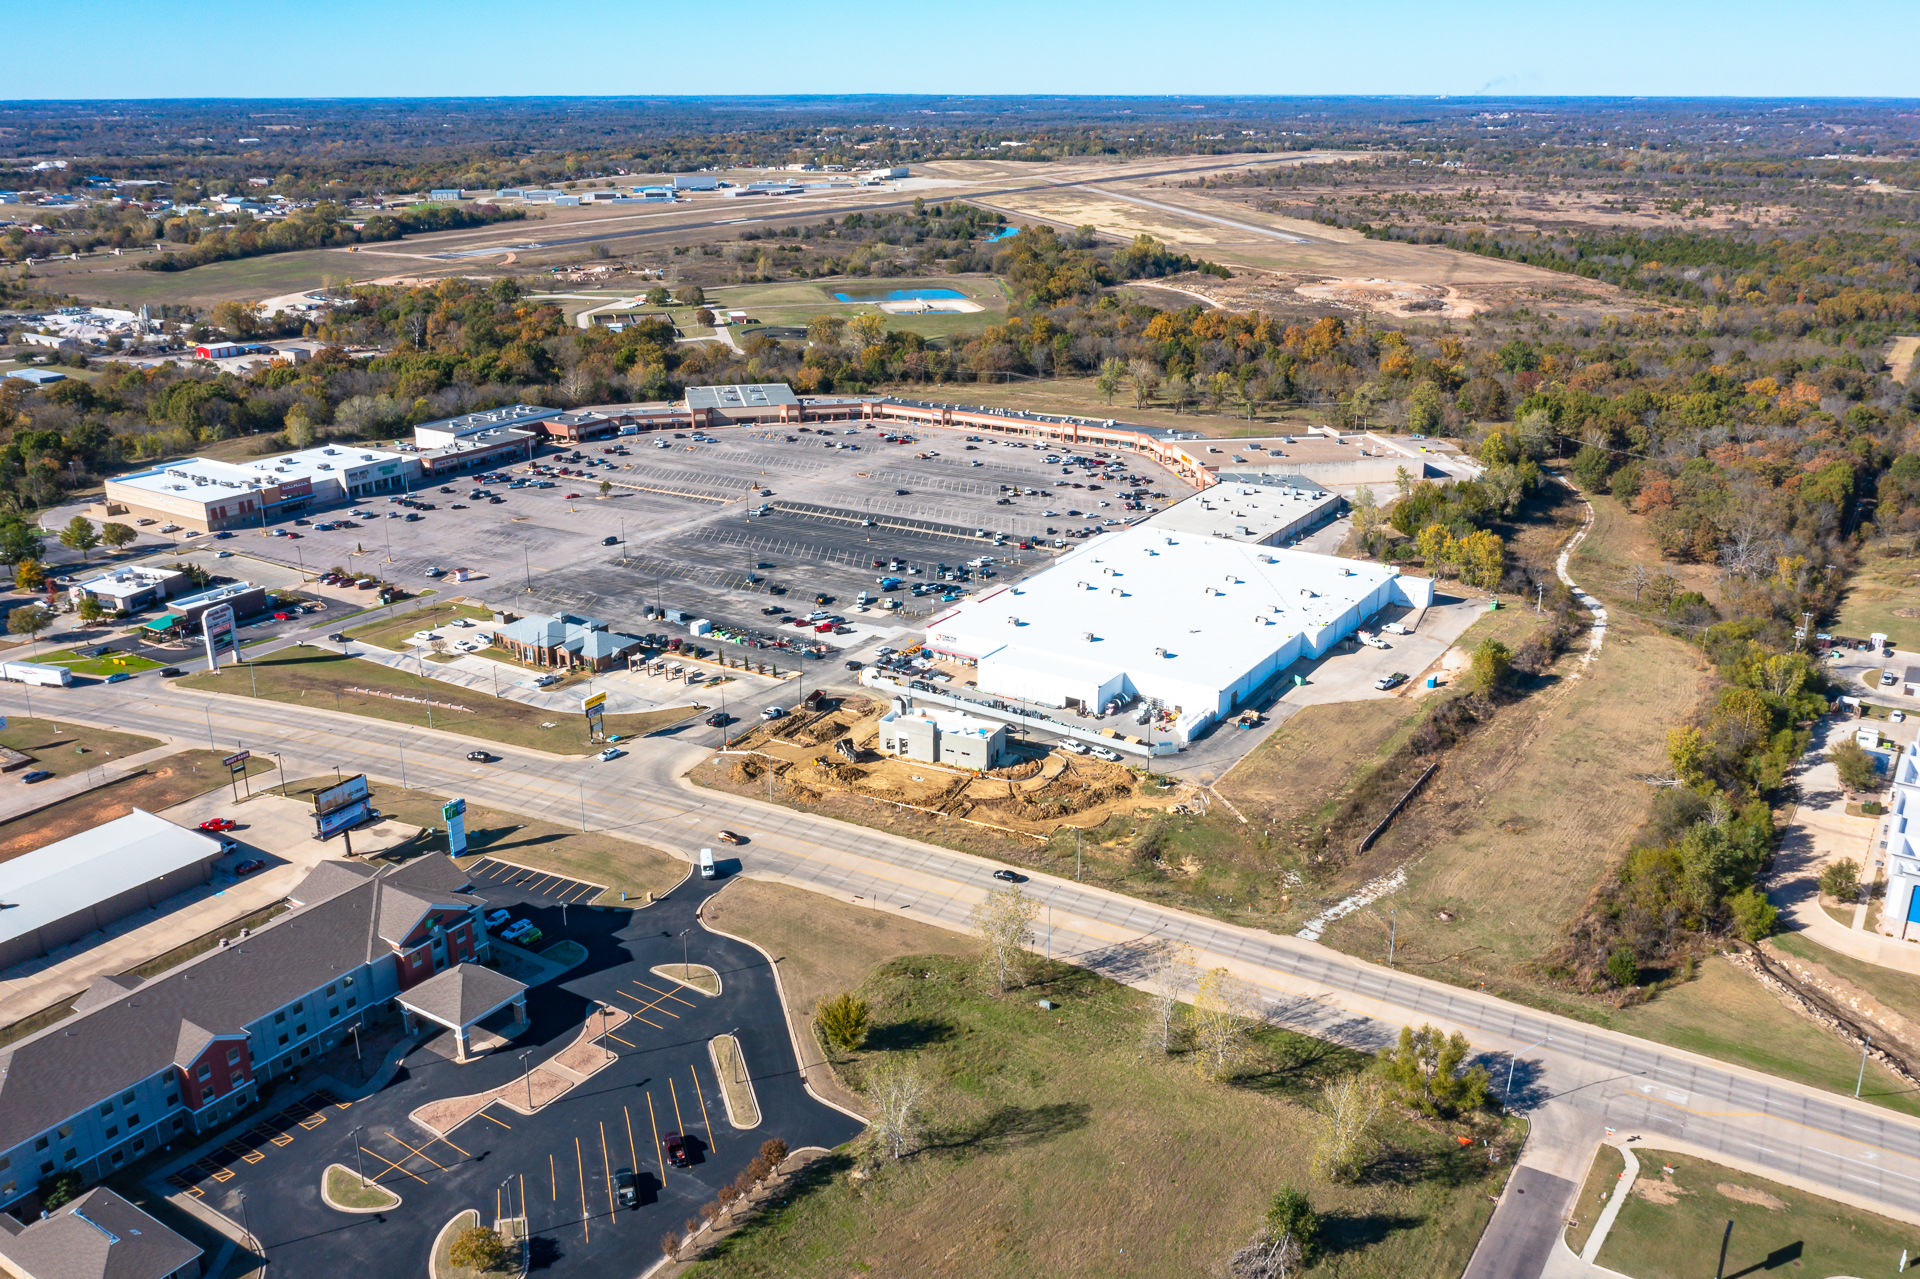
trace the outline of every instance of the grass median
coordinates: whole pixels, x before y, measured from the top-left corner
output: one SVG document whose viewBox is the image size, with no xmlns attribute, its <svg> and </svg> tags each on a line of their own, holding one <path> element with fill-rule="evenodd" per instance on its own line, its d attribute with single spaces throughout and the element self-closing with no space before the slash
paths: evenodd
<svg viewBox="0 0 1920 1279">
<path fill-rule="evenodd" d="M 32 768 L 49 771 L 57 777 L 63 777 L 163 745 L 159 740 L 134 734 L 61 722 L 51 719 L 7 715 L 5 729 L 0 731 L 0 745 L 20 752 L 32 758 Z"/>
<path fill-rule="evenodd" d="M 344 632 L 351 639 L 394 650 L 404 650 L 408 638 L 417 632 L 434 630 L 448 625 L 457 619 L 479 622 L 491 622 L 491 613 L 485 608 L 445 601 L 369 621 Z M 455 628 L 456 632 L 468 630 L 472 628 Z"/>
<path fill-rule="evenodd" d="M 273 653 L 253 661 L 252 679 L 244 667 L 228 666 L 220 676 L 204 673 L 178 680 L 178 686 L 276 701 L 451 732 L 484 741 L 543 750 L 559 754 L 585 753 L 593 749 L 583 715 L 570 711 L 547 711 L 336 653 L 302 646 Z M 625 737 L 644 736 L 706 709 L 701 705 L 605 717 L 605 732 Z"/>
<path fill-rule="evenodd" d="M 36 663 L 63 666 L 75 674 L 104 678 L 120 672 L 136 673 L 159 668 L 163 663 L 140 656 L 122 652 L 100 657 L 87 657 L 78 649 L 52 653 L 33 659 Z"/>
</svg>

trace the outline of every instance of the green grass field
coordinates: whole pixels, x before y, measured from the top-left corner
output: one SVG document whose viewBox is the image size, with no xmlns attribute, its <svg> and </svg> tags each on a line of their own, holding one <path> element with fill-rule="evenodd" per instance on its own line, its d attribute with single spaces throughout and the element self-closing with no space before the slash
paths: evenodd
<svg viewBox="0 0 1920 1279">
<path fill-rule="evenodd" d="M 1310 1110 L 1319 1080 L 1358 1068 L 1363 1057 L 1279 1030 L 1262 1033 L 1244 1074 L 1228 1083 L 1202 1080 L 1186 1060 L 1141 1053 L 1147 997 L 1081 970 L 1034 959 L 1034 983 L 995 999 L 968 958 L 917 955 L 880 965 L 860 987 L 875 1012 L 867 1045 L 839 1070 L 857 1084 L 885 1058 L 908 1059 L 933 1083 L 922 1149 L 903 1163 L 884 1161 L 871 1179 L 854 1184 L 846 1175 L 854 1160 L 838 1153 L 812 1165 L 790 1192 L 686 1273 L 699 1276 L 898 1274 L 989 1276 L 1073 1275 L 1150 1276 L 1211 1274 L 1252 1234 L 1272 1196 L 1287 1184 L 1305 1189 L 1324 1218 L 1326 1255 L 1311 1274 L 1361 1278 L 1459 1274 L 1474 1246 L 1507 1170 L 1477 1149 L 1463 1151 L 1447 1133 L 1395 1117 L 1383 1129 L 1393 1173 L 1339 1186 L 1316 1180 L 1308 1171 Z M 822 931 L 814 945 L 832 948 L 836 939 Z"/>
<path fill-rule="evenodd" d="M 608 890 L 593 903 L 620 905 L 623 891 L 630 899 L 667 891 L 686 876 L 688 863 L 653 848 L 599 832 L 585 832 L 487 806 L 471 797 L 486 792 L 484 773 L 474 779 L 473 791 L 460 796 L 469 799 L 465 822 L 469 851 L 461 862 L 466 867 L 486 856 L 599 884 Z M 375 801 L 384 816 L 423 829 L 419 837 L 395 851 L 398 859 L 448 850 L 442 807 L 453 796 L 425 790 L 381 787 Z M 309 800 L 318 787 L 334 785 L 334 777 L 289 780 L 283 793 L 297 800 Z"/>
<path fill-rule="evenodd" d="M 1919 1228 L 1742 1172 L 1687 1156 L 1641 1150 L 1639 1178 L 1597 1255 L 1598 1265 L 1640 1279 L 1698 1279 L 1715 1273 L 1730 1276 L 1783 1273 L 1809 1276 L 1892 1276 L 1920 1236 Z M 1674 1167 L 1670 1176 L 1663 1173 L 1662 1164 Z"/>
<path fill-rule="evenodd" d="M 493 697 L 340 654 L 302 646 L 277 652 L 252 662 L 254 680 L 233 669 L 221 677 L 203 673 L 178 680 L 181 687 L 252 697 L 256 683 L 260 698 L 341 711 L 381 720 L 439 729 L 486 741 L 563 753 L 584 753 L 592 749 L 581 715 L 542 711 L 513 700 Z M 694 714 L 698 708 L 670 708 L 638 715 L 606 715 L 606 732 L 623 736 L 641 736 Z"/>
<path fill-rule="evenodd" d="M 1903 558 L 1883 558 L 1877 554 L 1867 555 L 1842 599 L 1831 632 L 1863 639 L 1875 633 L 1886 633 L 1898 649 L 1910 651 L 1920 646 L 1920 561 Z"/>
<path fill-rule="evenodd" d="M 459 618 L 480 622 L 491 621 L 491 613 L 487 609 L 445 601 L 366 623 L 345 632 L 349 638 L 395 650 L 403 649 L 407 637 L 423 630 L 436 630 Z M 448 633 L 451 638 L 463 632 L 471 633 L 471 628 L 452 628 Z"/>
<path fill-rule="evenodd" d="M 46 287 L 71 293 L 86 300 L 136 307 L 142 304 L 184 303 L 204 308 L 225 299 L 258 299 L 322 286 L 328 278 L 350 277 L 357 281 L 400 273 L 454 268 L 457 264 L 416 262 L 390 257 L 323 249 L 293 252 L 210 264 L 177 273 L 140 270 L 144 256 L 128 255 L 121 258 L 84 258 L 78 263 L 36 265 L 35 275 Z"/>
<path fill-rule="evenodd" d="M 58 778 L 162 745 L 160 740 L 133 734 L 10 714 L 6 718 L 6 727 L 0 731 L 0 745 L 22 752 L 33 759 L 32 768 L 48 770 Z"/>
<path fill-rule="evenodd" d="M 80 651 L 75 649 L 53 653 L 33 659 L 37 663 L 62 666 L 79 675 L 89 675 L 103 678 L 119 672 L 136 673 L 160 668 L 162 663 L 132 654 L 121 653 L 106 657 L 92 658 L 81 656 Z"/>
</svg>

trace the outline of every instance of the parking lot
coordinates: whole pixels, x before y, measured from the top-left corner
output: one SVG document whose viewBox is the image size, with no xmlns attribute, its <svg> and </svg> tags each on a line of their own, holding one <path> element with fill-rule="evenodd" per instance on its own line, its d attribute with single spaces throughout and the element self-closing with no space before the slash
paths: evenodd
<svg viewBox="0 0 1920 1279">
<path fill-rule="evenodd" d="M 311 513 L 297 540 L 242 534 L 244 552 L 316 570 L 336 566 L 386 577 L 414 590 L 460 588 L 428 577 L 429 568 L 472 570 L 467 592 L 523 612 L 558 609 L 600 617 L 621 628 L 646 632 L 642 609 L 654 604 L 758 637 L 812 640 L 761 610 L 780 606 L 805 614 L 825 594 L 832 614 L 878 628 L 895 625 L 881 610 L 855 612 L 860 591 L 879 593 L 878 576 L 901 576 L 902 613 L 925 618 L 939 603 L 939 593 L 911 596 L 914 582 L 988 589 L 1027 574 L 1050 559 L 1050 549 L 1018 550 L 1021 539 L 1071 542 L 1069 532 L 1149 513 L 1129 510 L 1113 478 L 1045 462 L 1047 452 L 941 430 L 893 445 L 878 428 L 722 428 L 695 438 L 662 432 L 581 446 L 581 455 L 609 465 L 587 467 L 546 448 L 532 465 L 586 471 L 585 476 L 551 476 L 551 489 L 457 480 L 414 495 L 435 509 L 409 512 L 387 501 L 359 505 L 375 517 L 351 519 L 357 527 L 315 528 L 342 517 L 339 511 Z M 1181 497 L 1186 486 L 1144 458 L 1122 455 L 1143 489 Z M 940 584 L 938 566 L 959 567 L 984 554 L 997 557 L 993 578 Z M 521 465 L 506 472 L 513 480 L 542 479 Z M 475 487 L 503 500 L 473 499 Z M 602 479 L 613 485 L 611 496 L 598 496 Z M 899 559 L 899 572 L 873 567 Z"/>
<path fill-rule="evenodd" d="M 415 1047 L 383 1089 L 358 1101 L 308 1086 L 269 1100 L 266 1117 L 253 1119 L 172 1177 L 168 1187 L 240 1222 L 242 1211 L 273 1267 L 288 1275 L 423 1272 L 438 1229 L 460 1210 L 527 1216 L 532 1238 L 531 1268 L 569 1275 L 632 1276 L 654 1256 L 663 1231 L 675 1230 L 738 1174 L 767 1138 L 832 1148 L 858 1133 L 859 1122 L 813 1099 L 805 1090 L 770 966 L 758 951 L 698 927 L 695 907 L 719 884 L 694 879 L 645 911 L 560 905 L 590 885 L 557 877 L 527 879 L 521 868 L 485 860 L 474 867 L 474 891 L 492 906 L 530 920 L 545 934 L 539 950 L 565 938 L 586 947 L 586 961 L 529 993 L 530 1029 L 503 1049 L 459 1066 L 429 1044 Z M 751 1130 L 732 1127 L 707 1043 L 729 1030 L 737 1033 L 763 1119 Z M 404 1202 L 381 1214 L 350 1214 L 327 1208 L 319 1196 L 326 1166 L 358 1167 Z M 710 998 L 652 973 L 653 966 L 681 963 L 683 929 L 688 957 L 721 973 L 722 995 Z M 437 1132 L 411 1116 L 430 1102 L 491 1092 L 498 1095 Z M 542 1087 L 544 1074 L 567 1075 L 567 1057 L 592 1056 L 592 1072 L 555 1097 Z M 618 1208 L 613 1185 L 626 1170 L 637 1174 L 638 1207 Z M 683 1134 L 690 1165 L 674 1166 L 662 1154 L 669 1133 Z M 601 1034 L 603 1006 L 625 1014 Z"/>
</svg>

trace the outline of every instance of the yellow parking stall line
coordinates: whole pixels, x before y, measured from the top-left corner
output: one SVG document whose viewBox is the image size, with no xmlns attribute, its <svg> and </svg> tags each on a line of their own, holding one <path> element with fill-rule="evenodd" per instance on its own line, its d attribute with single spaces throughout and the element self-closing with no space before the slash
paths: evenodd
<svg viewBox="0 0 1920 1279">
<path fill-rule="evenodd" d="M 500 1126 L 504 1128 L 511 1129 L 512 1125 L 506 1123 L 484 1111 L 479 1112 L 481 1117 L 488 1119 Z"/>
<path fill-rule="evenodd" d="M 388 1170 L 397 1171 L 418 1181 L 423 1185 L 429 1184 L 425 1179 L 406 1169 L 399 1164 L 363 1146 L 359 1146 L 360 1151 L 388 1165 Z M 376 1175 L 373 1180 L 377 1183 L 384 1172 Z"/>
<path fill-rule="evenodd" d="M 540 885 L 530 891 L 545 895 L 549 881 L 558 881 L 561 877 L 551 873 L 545 873 L 540 878 Z"/>
<path fill-rule="evenodd" d="M 223 1168 L 212 1174 L 212 1179 L 221 1183 L 232 1179 L 235 1175 L 233 1171 L 229 1168 Z"/>
<path fill-rule="evenodd" d="M 677 1095 L 677 1088 L 674 1081 L 670 1075 L 669 1079 L 670 1091 L 676 1119 L 676 1129 L 684 1134 L 686 1130 L 684 1122 L 680 1112 Z"/>
<path fill-rule="evenodd" d="M 557 1173 L 555 1169 L 555 1162 L 553 1154 L 551 1152 L 549 1157 L 550 1169 L 551 1195 L 553 1202 L 557 1203 Z"/>
<path fill-rule="evenodd" d="M 459 1152 L 463 1157 L 470 1158 L 474 1157 L 470 1153 L 461 1148 L 443 1136 L 439 1136 L 434 1139 L 447 1145 Z M 430 1146 L 434 1142 L 429 1142 Z"/>
<path fill-rule="evenodd" d="M 666 1164 L 658 1133 L 657 1119 L 655 1117 L 650 1090 L 647 1094 L 650 1124 L 653 1132 L 653 1147 L 656 1158 L 660 1161 L 662 1184 L 664 1188 L 666 1177 Z"/>
<path fill-rule="evenodd" d="M 603 1154 L 603 1173 L 606 1179 L 610 1218 L 617 1218 L 617 1210 L 615 1204 L 613 1183 L 611 1175 L 610 1160 L 604 1130 L 604 1121 L 598 1124 Z"/>
<path fill-rule="evenodd" d="M 587 896 L 597 895 L 600 890 L 597 885 L 585 884 L 579 889 L 577 894 L 567 899 L 569 904 L 576 902 Z"/>
<path fill-rule="evenodd" d="M 610 1032 L 604 1032 L 604 1037 L 612 1039 L 625 1045 L 631 1048 L 637 1048 L 637 1046 L 621 1037 Z"/>
<path fill-rule="evenodd" d="M 590 1243 L 590 1213 L 586 1204 L 583 1161 L 579 1139 L 575 1138 L 577 1174 L 580 1180 L 580 1192 L 583 1221 L 587 1242 Z"/>
<path fill-rule="evenodd" d="M 265 1157 L 264 1152 L 254 1149 L 241 1156 L 242 1160 L 250 1165 L 260 1163 Z"/>
<path fill-rule="evenodd" d="M 658 994 L 682 1003 L 689 1007 L 695 1007 L 694 1002 L 681 997 L 677 992 L 669 990 L 662 990 L 652 987 L 646 983 L 635 980 L 631 983 Z"/>
<path fill-rule="evenodd" d="M 623 1104 L 623 1112 L 629 1137 L 630 1155 L 633 1168 L 637 1175 L 638 1169 L 637 1148 L 634 1139 L 631 1120 L 630 1109 Z"/>
<path fill-rule="evenodd" d="M 667 996 L 661 992 L 656 991 L 652 992 L 658 997 L 650 1001 L 645 1001 L 643 997 L 630 996 L 642 1002 L 645 1010 L 655 1010 L 665 1015 L 672 1016 L 678 1019 L 680 1015 L 672 1010 L 661 1006 L 666 1002 Z M 653 990 L 638 982 L 630 982 L 630 984 L 641 985 L 643 989 Z"/>
<path fill-rule="evenodd" d="M 449 1170 L 444 1166 L 439 1164 L 421 1150 L 413 1146 L 389 1132 L 388 1137 L 405 1147 L 413 1153 L 431 1163 L 438 1169 L 444 1172 Z"/>
<path fill-rule="evenodd" d="M 704 1101 L 704 1094 L 698 1080 L 697 1066 L 690 1066 L 690 1071 L 693 1075 L 696 1093 L 701 1107 L 703 1118 L 703 1124 L 706 1130 L 708 1149 L 715 1149 L 712 1134 L 711 1122 Z"/>
<path fill-rule="evenodd" d="M 630 1014 L 635 1020 L 639 1020 L 657 1029 L 665 1029 L 660 1023 L 653 1022 L 637 1013 Z M 639 997 L 630 995 L 623 991 L 616 991 L 615 993 L 639 1003 L 641 1002 Z M 640 1011 L 646 1011 L 644 1004 Z"/>
<path fill-rule="evenodd" d="M 292 1135 L 287 1133 L 280 1133 L 271 1139 L 273 1145 L 279 1147 L 283 1147 L 290 1144 L 293 1140 Z"/>
<path fill-rule="evenodd" d="M 311 1130 L 326 1122 L 325 1115 L 315 1114 L 298 1125 L 305 1130 Z"/>
</svg>

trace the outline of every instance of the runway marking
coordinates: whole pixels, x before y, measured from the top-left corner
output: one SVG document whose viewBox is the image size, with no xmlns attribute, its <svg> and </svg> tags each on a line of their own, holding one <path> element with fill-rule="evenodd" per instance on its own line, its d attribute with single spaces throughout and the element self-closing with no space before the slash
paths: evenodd
<svg viewBox="0 0 1920 1279">
<path fill-rule="evenodd" d="M 361 1151 L 388 1165 L 389 1170 L 398 1171 L 410 1177 L 424 1185 L 429 1184 L 424 1178 L 406 1169 L 399 1164 L 363 1146 L 359 1146 Z M 377 1174 L 373 1180 L 377 1183 L 385 1173 Z"/>
<path fill-rule="evenodd" d="M 661 1145 L 650 1090 L 647 1094 L 650 1124 L 653 1132 L 653 1149 L 660 1164 L 662 1185 L 664 1189 L 666 1178 L 666 1163 L 663 1149 Z"/>
<path fill-rule="evenodd" d="M 390 1138 L 433 1165 L 442 1172 L 449 1171 L 445 1166 L 441 1165 L 421 1150 L 412 1146 L 392 1133 L 387 1133 Z"/>
<path fill-rule="evenodd" d="M 584 1176 L 584 1168 L 579 1139 L 575 1138 L 577 1171 L 580 1181 L 580 1193 L 583 1218 L 583 1227 L 586 1233 L 586 1240 L 590 1245 L 590 1214 L 586 1202 Z"/>
<path fill-rule="evenodd" d="M 707 1142 L 709 1149 L 716 1149 L 712 1136 L 710 1117 L 705 1106 L 703 1090 L 698 1084 L 697 1066 L 690 1066 L 690 1071 L 693 1075 L 696 1094 L 701 1107 L 703 1118 L 703 1124 L 706 1128 Z"/>
</svg>

